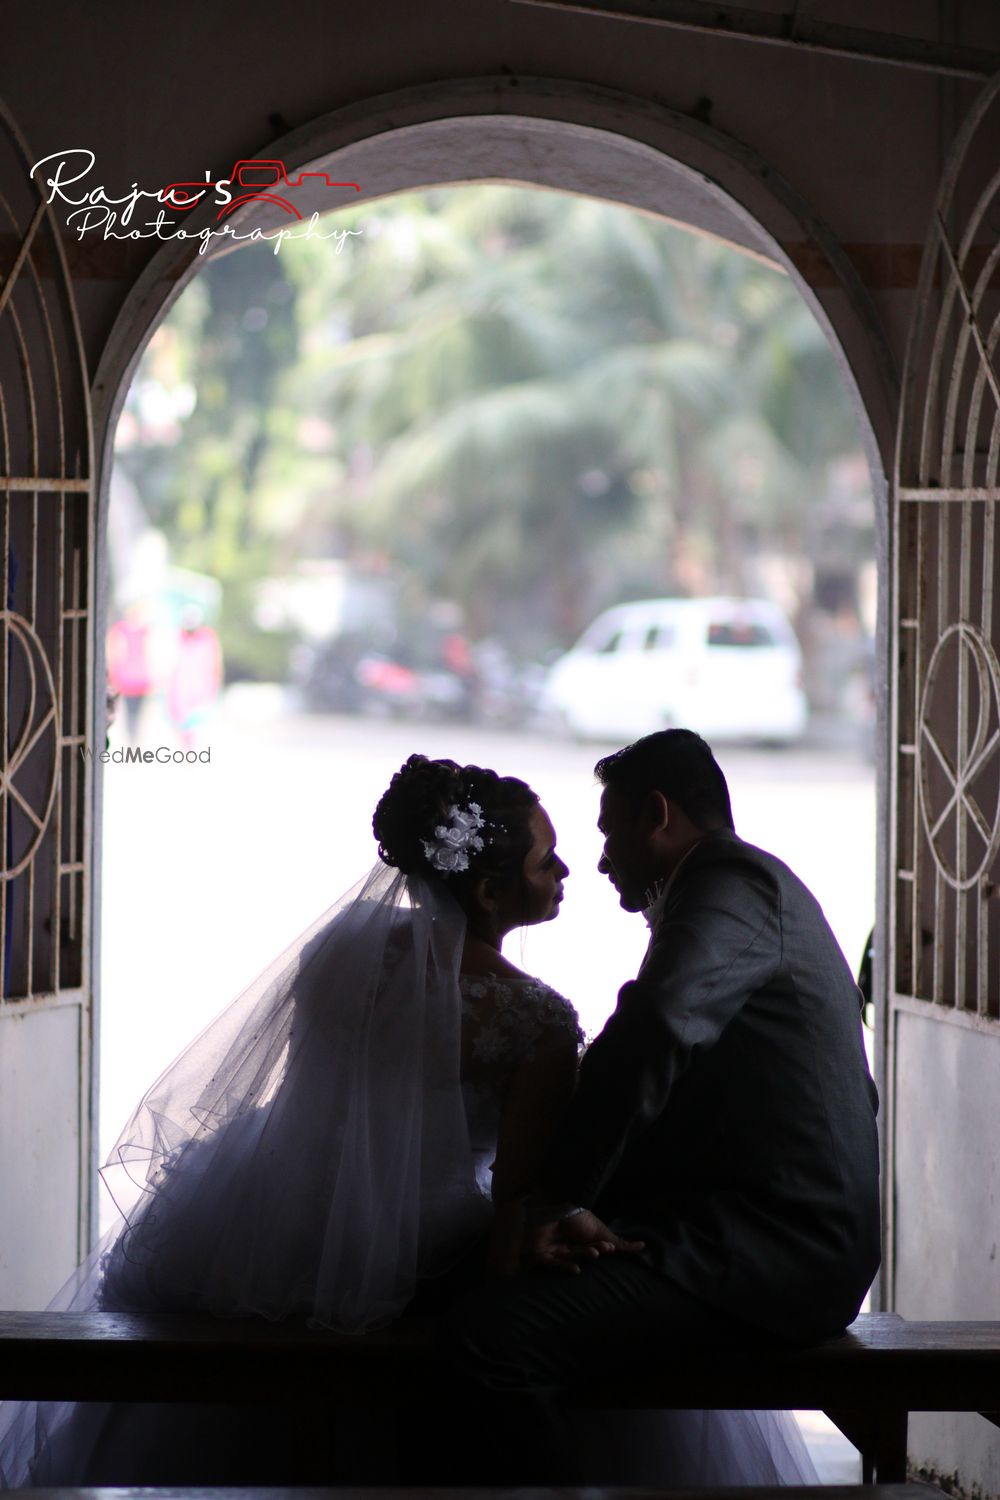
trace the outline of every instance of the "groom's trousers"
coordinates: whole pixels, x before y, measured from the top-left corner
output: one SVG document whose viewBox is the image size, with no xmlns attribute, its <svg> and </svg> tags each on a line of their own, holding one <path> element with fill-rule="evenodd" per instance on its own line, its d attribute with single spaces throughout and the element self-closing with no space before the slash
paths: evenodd
<svg viewBox="0 0 1000 1500">
<path fill-rule="evenodd" d="M 477 1482 L 503 1484 L 584 1483 L 587 1476 L 576 1473 L 578 1431 L 560 1399 L 569 1384 L 628 1377 L 674 1364 L 688 1348 L 735 1348 L 744 1342 L 760 1343 L 761 1333 L 698 1300 L 633 1255 L 618 1254 L 582 1263 L 579 1274 L 541 1268 L 483 1284 L 459 1298 L 447 1317 L 443 1337 L 467 1410 L 467 1429 L 477 1436 Z M 490 1432 L 489 1458 L 484 1455 L 483 1433 Z"/>
<path fill-rule="evenodd" d="M 762 1333 L 699 1300 L 634 1255 L 618 1254 L 582 1262 L 578 1274 L 547 1268 L 534 1269 L 481 1284 L 456 1302 L 447 1317 L 446 1343 L 460 1375 L 494 1391 L 532 1393 L 559 1389 L 575 1382 L 633 1374 L 642 1368 L 661 1368 L 685 1347 L 737 1347 L 742 1340 L 759 1342 Z"/>
</svg>

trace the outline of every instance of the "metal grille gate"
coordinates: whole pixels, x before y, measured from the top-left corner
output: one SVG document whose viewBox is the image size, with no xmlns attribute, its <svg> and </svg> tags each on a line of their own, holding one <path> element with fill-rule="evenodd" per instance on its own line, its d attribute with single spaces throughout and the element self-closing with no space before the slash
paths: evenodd
<svg viewBox="0 0 1000 1500">
<path fill-rule="evenodd" d="M 997 504 L 1000 499 L 1000 385 L 995 358 L 1000 332 L 1000 176 L 995 153 L 984 149 L 1000 128 L 1000 78 L 987 89 L 963 127 L 944 178 L 922 269 L 904 382 L 895 479 L 896 606 L 894 994 L 995 1019 L 1000 1018 L 1000 900 L 997 885 L 1000 830 L 1000 592 L 995 583 L 1000 562 Z"/>
<path fill-rule="evenodd" d="M 89 395 L 79 329 L 58 225 L 31 173 L 32 159 L 13 122 L 0 107 L 0 1190 L 6 1230 L 0 1248 L 0 1299 L 6 1307 L 43 1304 L 88 1244 L 91 1036 L 89 969 L 92 749 L 85 741 L 92 710 L 94 516 Z"/>
<path fill-rule="evenodd" d="M 0 611 L 0 699 L 5 709 L 2 753 L 0 871 L 5 898 L 0 904 L 1 1000 L 37 1000 L 82 984 L 85 960 L 87 761 L 83 751 L 89 703 L 91 529 L 90 418 L 77 325 L 57 226 L 29 175 L 31 162 L 11 123 L 0 114 L 0 149 L 8 158 L 0 167 L 0 559 L 3 607 Z"/>
</svg>

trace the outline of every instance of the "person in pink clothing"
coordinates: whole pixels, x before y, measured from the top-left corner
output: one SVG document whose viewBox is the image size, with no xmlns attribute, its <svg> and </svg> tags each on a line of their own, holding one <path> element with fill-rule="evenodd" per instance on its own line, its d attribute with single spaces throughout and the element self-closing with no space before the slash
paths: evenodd
<svg viewBox="0 0 1000 1500">
<path fill-rule="evenodd" d="M 124 702 L 127 735 L 130 743 L 136 743 L 143 700 L 152 692 L 154 684 L 150 658 L 150 628 L 143 606 L 133 603 L 123 617 L 110 627 L 107 638 L 107 673 L 109 689 Z"/>
<path fill-rule="evenodd" d="M 215 630 L 204 622 L 201 610 L 197 606 L 189 605 L 183 611 L 174 664 L 167 684 L 166 701 L 167 711 L 185 749 L 193 748 L 199 731 L 209 716 L 218 698 L 222 683 L 222 654 L 218 636 Z"/>
</svg>

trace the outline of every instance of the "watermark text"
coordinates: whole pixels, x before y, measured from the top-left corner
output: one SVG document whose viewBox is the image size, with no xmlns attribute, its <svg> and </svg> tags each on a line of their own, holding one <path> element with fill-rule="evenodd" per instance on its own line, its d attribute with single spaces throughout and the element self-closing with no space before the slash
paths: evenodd
<svg viewBox="0 0 1000 1500">
<path fill-rule="evenodd" d="M 276 160 L 237 161 L 230 177 L 213 179 L 207 169 L 204 182 L 175 183 L 157 190 L 142 189 L 134 181 L 127 193 L 114 197 L 104 185 L 82 186 L 95 167 L 96 154 L 87 148 L 72 148 L 46 155 L 31 168 L 31 177 L 48 168 L 39 178 L 49 203 L 58 202 L 70 207 L 65 220 L 81 240 L 88 231 L 99 231 L 104 239 L 136 241 L 152 237 L 162 241 L 200 240 L 198 254 L 203 256 L 214 238 L 272 243 L 276 256 L 286 241 L 315 238 L 335 241 L 335 254 L 341 252 L 348 238 L 362 235 L 363 229 L 335 229 L 326 234 L 317 228 L 320 216 L 316 211 L 305 221 L 291 199 L 271 190 L 276 186 L 284 190 L 301 186 L 309 179 L 322 179 L 319 187 L 361 190 L 358 183 L 334 182 L 324 173 L 303 173 L 289 180 L 283 162 Z M 255 200 L 272 204 L 297 222 L 298 227 L 267 230 L 256 227 L 243 234 L 225 221 L 227 215 Z M 214 195 L 218 228 L 180 229 L 167 214 L 188 212 L 210 193 Z M 154 218 L 133 225 L 133 217 L 144 199 L 161 205 Z M 253 173 L 263 174 L 267 181 L 253 181 Z M 233 186 L 244 191 L 232 193 Z"/>
<path fill-rule="evenodd" d="M 149 764 L 153 763 L 166 764 L 207 764 L 211 763 L 211 746 L 199 750 L 189 749 L 185 750 L 164 746 L 144 750 L 137 746 L 122 746 L 112 750 L 106 749 L 97 753 L 90 747 L 80 746 L 81 759 L 92 762 L 96 759 L 102 764 Z"/>
</svg>

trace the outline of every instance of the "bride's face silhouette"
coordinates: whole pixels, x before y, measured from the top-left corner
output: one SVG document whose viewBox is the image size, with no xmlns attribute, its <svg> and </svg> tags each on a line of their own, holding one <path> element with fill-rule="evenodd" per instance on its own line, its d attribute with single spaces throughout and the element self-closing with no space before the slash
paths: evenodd
<svg viewBox="0 0 1000 1500">
<path fill-rule="evenodd" d="M 493 888 L 492 895 L 495 901 L 494 922 L 500 936 L 519 926 L 533 925 L 553 919 L 557 915 L 563 894 L 563 883 L 569 872 L 568 867 L 556 852 L 556 833 L 549 817 L 540 805 L 535 805 L 529 816 L 532 844 L 524 860 L 519 876 Z"/>
</svg>

